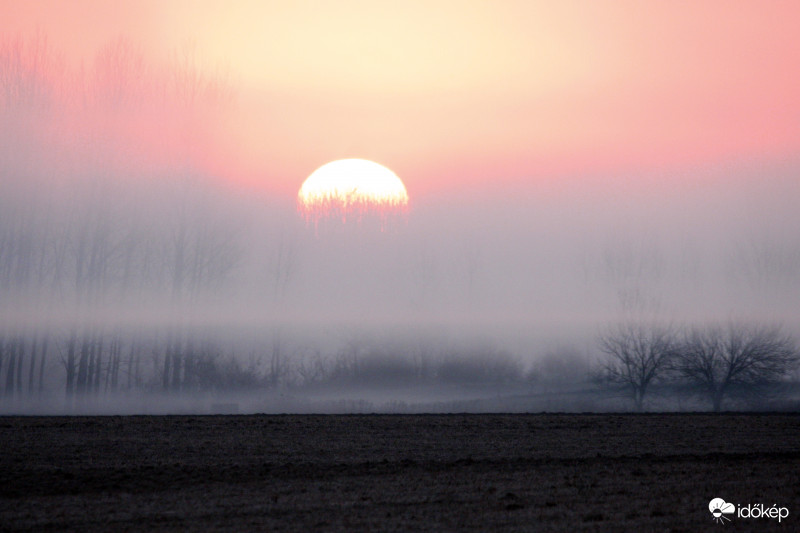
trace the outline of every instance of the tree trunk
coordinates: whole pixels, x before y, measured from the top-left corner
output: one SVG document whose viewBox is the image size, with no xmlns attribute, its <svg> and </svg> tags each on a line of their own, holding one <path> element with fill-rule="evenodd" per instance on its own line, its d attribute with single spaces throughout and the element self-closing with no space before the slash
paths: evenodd
<svg viewBox="0 0 800 533">
<path fill-rule="evenodd" d="M 121 352 L 121 341 L 118 336 L 112 343 L 111 347 L 110 362 L 110 368 L 106 375 L 106 391 L 109 387 L 109 382 L 112 391 L 116 391 L 118 383 L 118 374 Z"/>
<path fill-rule="evenodd" d="M 188 339 L 184 357 L 183 385 L 182 386 L 183 390 L 193 390 L 194 378 L 194 350 L 192 341 Z"/>
<path fill-rule="evenodd" d="M 128 359 L 128 364 L 127 389 L 129 390 L 132 388 L 134 372 L 134 347 L 135 341 L 131 346 Z"/>
<path fill-rule="evenodd" d="M 21 395 L 23 391 L 22 379 L 24 355 L 24 351 L 25 343 L 24 339 L 20 338 L 17 344 L 16 380 L 17 384 L 15 388 L 17 395 Z"/>
<path fill-rule="evenodd" d="M 75 358 L 76 334 L 73 332 L 70 337 L 67 350 L 66 377 L 66 395 L 68 399 L 72 397 L 75 391 Z"/>
<path fill-rule="evenodd" d="M 6 354 L 7 345 L 1 337 L 0 340 L 0 375 L 2 375 L 1 370 L 2 372 L 2 364 Z"/>
<path fill-rule="evenodd" d="M 103 382 L 103 387 L 104 393 L 108 393 L 110 385 L 111 377 L 113 371 L 113 367 L 115 355 L 115 342 L 113 339 L 109 349 L 109 356 L 108 361 L 106 367 L 105 378 Z"/>
<path fill-rule="evenodd" d="M 17 347 L 16 342 L 12 342 L 8 352 L 8 358 L 6 382 L 5 391 L 5 395 L 10 398 L 12 398 L 14 394 L 15 376 L 15 368 Z"/>
<path fill-rule="evenodd" d="M 270 359 L 270 371 L 269 382 L 271 387 L 273 388 L 277 387 L 283 363 L 282 358 L 282 348 L 280 334 L 278 330 L 273 337 L 271 358 Z"/>
<path fill-rule="evenodd" d="M 137 347 L 135 358 L 135 362 L 134 383 L 137 389 L 141 386 L 140 370 L 140 353 Z"/>
<path fill-rule="evenodd" d="M 102 367 L 102 358 L 103 342 L 102 338 L 96 340 L 94 347 L 95 353 L 95 362 L 94 377 L 93 390 L 95 394 L 100 394 L 100 386 Z"/>
<path fill-rule="evenodd" d="M 169 389 L 170 380 L 171 372 L 171 362 L 172 352 L 170 344 L 168 344 L 164 359 L 163 373 L 162 378 L 163 384 L 163 388 L 165 391 Z"/>
<path fill-rule="evenodd" d="M 121 366 L 122 354 L 122 348 L 123 344 L 121 338 L 117 338 L 117 343 L 116 362 L 114 367 L 114 371 L 112 375 L 112 390 L 116 391 L 119 387 L 119 374 Z"/>
<path fill-rule="evenodd" d="M 715 391 L 712 396 L 713 408 L 714 412 L 720 412 L 722 407 L 723 395 L 722 391 Z"/>
<path fill-rule="evenodd" d="M 76 389 L 78 394 L 82 394 L 86 392 L 87 381 L 88 377 L 87 375 L 90 352 L 90 343 L 85 335 L 81 345 L 80 358 L 78 364 L 78 371 Z"/>
<path fill-rule="evenodd" d="M 636 410 L 640 412 L 643 411 L 643 394 L 640 388 L 635 391 L 634 398 L 636 409 Z"/>
<path fill-rule="evenodd" d="M 122 350 L 122 339 L 118 337 L 116 350 L 115 363 L 113 367 L 112 380 L 112 390 L 117 391 L 119 386 L 119 371 L 121 366 Z"/>
<path fill-rule="evenodd" d="M 181 373 L 180 375 L 181 367 L 181 344 L 179 340 L 175 342 L 173 353 L 173 360 L 172 365 L 173 369 L 172 378 L 172 389 L 176 391 L 180 390 L 181 378 Z"/>
<path fill-rule="evenodd" d="M 37 348 L 38 340 L 35 335 L 31 348 L 31 358 L 29 367 L 28 386 L 28 395 L 33 397 L 34 385 L 35 367 L 37 352 Z"/>
<path fill-rule="evenodd" d="M 41 396 L 44 391 L 44 372 L 47 352 L 48 350 L 48 338 L 46 334 L 42 341 L 40 356 L 39 369 L 39 395 Z"/>
<path fill-rule="evenodd" d="M 86 373 L 85 391 L 87 394 L 91 394 L 93 390 L 93 382 L 95 367 L 95 361 L 96 347 L 94 342 L 92 342 L 89 347 L 89 351 L 87 368 Z"/>
</svg>

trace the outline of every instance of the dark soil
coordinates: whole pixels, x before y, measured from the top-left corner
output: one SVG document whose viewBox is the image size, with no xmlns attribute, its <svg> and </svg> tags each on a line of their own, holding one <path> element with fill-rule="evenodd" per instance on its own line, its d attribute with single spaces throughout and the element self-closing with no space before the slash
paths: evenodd
<svg viewBox="0 0 800 533">
<path fill-rule="evenodd" d="M 544 415 L 451 415 L 60 417 L 0 417 L 0 531 L 267 531 L 364 530 L 709 531 L 800 531 L 800 416 L 746 414 Z M 707 503 L 716 496 L 739 506 L 758 503 L 787 507 L 791 514 L 786 520 L 737 518 L 722 526 L 714 523 Z"/>
</svg>

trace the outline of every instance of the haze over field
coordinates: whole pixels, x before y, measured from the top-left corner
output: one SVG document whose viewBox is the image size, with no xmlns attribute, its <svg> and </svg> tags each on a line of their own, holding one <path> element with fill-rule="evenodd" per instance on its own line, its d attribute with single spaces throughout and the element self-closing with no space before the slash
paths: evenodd
<svg viewBox="0 0 800 533">
<path fill-rule="evenodd" d="M 0 2 L 0 300 L 0 382 L 11 406 L 23 391 L 42 390 L 61 401 L 63 394 L 124 390 L 218 391 L 239 384 L 273 390 L 316 380 L 370 354 L 413 361 L 416 373 L 438 379 L 450 359 L 477 353 L 503 364 L 490 372 L 541 373 L 547 355 L 572 353 L 572 381 L 584 380 L 598 354 L 596 338 L 609 324 L 628 319 L 699 325 L 732 321 L 782 324 L 786 332 L 800 335 L 800 90 L 799 10 L 794 3 L 700 2 L 687 6 L 670 3 L 568 2 L 305 3 L 125 2 L 78 2 Z M 409 191 L 408 210 L 388 224 L 333 218 L 318 228 L 298 211 L 296 192 L 314 170 L 333 159 L 372 159 L 394 171 Z"/>
</svg>

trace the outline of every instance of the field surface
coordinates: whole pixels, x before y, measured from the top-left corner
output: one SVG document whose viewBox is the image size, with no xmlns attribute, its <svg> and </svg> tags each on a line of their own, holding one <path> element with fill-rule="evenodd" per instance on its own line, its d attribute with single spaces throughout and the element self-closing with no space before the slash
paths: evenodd
<svg viewBox="0 0 800 533">
<path fill-rule="evenodd" d="M 0 531 L 349 531 L 353 530 L 540 531 L 800 531 L 800 416 L 747 414 L 591 415 L 481 415 L 452 415 L 49 417 L 0 417 Z M 716 496 L 739 506 L 758 503 L 787 507 L 791 515 L 785 520 L 737 518 L 723 525 L 714 523 L 707 504 Z"/>
</svg>

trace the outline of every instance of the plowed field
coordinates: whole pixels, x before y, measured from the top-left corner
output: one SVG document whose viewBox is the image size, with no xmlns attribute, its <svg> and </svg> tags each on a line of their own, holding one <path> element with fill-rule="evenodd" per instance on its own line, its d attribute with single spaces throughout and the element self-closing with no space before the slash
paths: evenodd
<svg viewBox="0 0 800 533">
<path fill-rule="evenodd" d="M 434 530 L 461 531 L 518 530 L 555 531 L 800 531 L 800 415 L 722 414 L 574 415 L 570 414 L 494 415 L 451 415 L 52 417 L 0 417 L 0 531 L 269 531 Z M 759 504 L 787 507 L 791 515 L 782 521 L 736 517 L 724 525 L 714 523 L 707 503 L 716 496 L 736 505 Z"/>
</svg>

